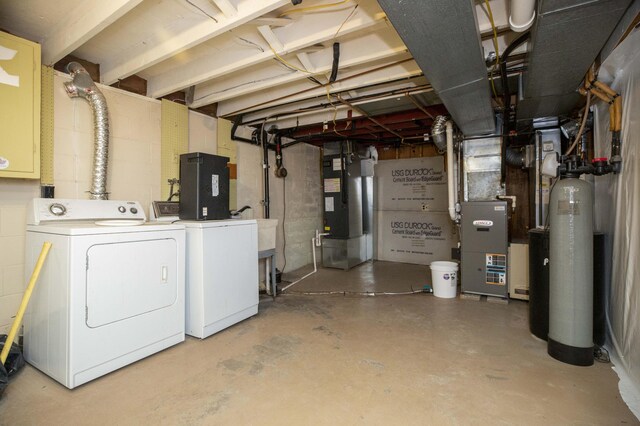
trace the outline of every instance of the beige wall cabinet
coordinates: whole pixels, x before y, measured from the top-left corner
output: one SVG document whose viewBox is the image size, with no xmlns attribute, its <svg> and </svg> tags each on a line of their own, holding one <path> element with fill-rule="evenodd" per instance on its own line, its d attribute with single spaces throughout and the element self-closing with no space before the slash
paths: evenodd
<svg viewBox="0 0 640 426">
<path fill-rule="evenodd" d="M 40 177 L 40 119 L 41 61 L 40 45 L 0 31 L 0 177 L 31 178 L 36 179 Z"/>
</svg>

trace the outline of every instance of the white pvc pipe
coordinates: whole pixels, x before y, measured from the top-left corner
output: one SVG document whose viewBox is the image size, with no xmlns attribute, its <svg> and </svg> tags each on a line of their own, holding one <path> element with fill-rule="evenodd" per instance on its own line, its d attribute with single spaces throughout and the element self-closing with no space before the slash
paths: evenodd
<svg viewBox="0 0 640 426">
<path fill-rule="evenodd" d="M 282 288 L 281 292 L 283 292 L 294 285 L 298 283 L 317 272 L 316 255 L 316 241 L 320 241 L 321 236 L 330 235 L 327 233 L 319 234 L 316 229 L 316 235 L 311 240 L 313 260 L 313 271 L 305 275 L 297 280 Z"/>
<path fill-rule="evenodd" d="M 515 32 L 523 32 L 531 27 L 535 19 L 535 0 L 511 0 L 510 5 L 510 11 L 509 24 L 511 29 Z"/>
<path fill-rule="evenodd" d="M 458 220 L 456 209 L 457 201 L 457 184 L 454 172 L 454 159 L 455 153 L 453 147 L 453 125 L 451 121 L 447 121 L 446 126 L 447 171 L 448 195 L 448 209 L 451 220 L 456 221 Z"/>
</svg>

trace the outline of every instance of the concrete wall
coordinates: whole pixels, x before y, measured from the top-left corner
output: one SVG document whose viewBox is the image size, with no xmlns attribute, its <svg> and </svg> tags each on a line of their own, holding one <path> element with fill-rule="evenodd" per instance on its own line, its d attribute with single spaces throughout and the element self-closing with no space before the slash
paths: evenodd
<svg viewBox="0 0 640 426">
<path fill-rule="evenodd" d="M 7 334 L 13 317 L 16 313 L 26 284 L 24 277 L 24 253 L 26 208 L 28 201 L 32 198 L 39 196 L 39 181 L 35 180 L 15 179 L 0 178 L 0 334 Z"/>
<path fill-rule="evenodd" d="M 274 154 L 270 152 L 270 217 L 279 220 L 276 239 L 277 253 L 277 267 L 284 272 L 289 272 L 312 263 L 311 239 L 315 234 L 316 229 L 320 230 L 322 223 L 322 192 L 320 176 L 320 149 L 306 144 L 299 144 L 286 149 L 283 154 L 284 166 L 288 171 L 288 176 L 284 179 L 274 177 L 275 159 Z M 262 152 L 260 147 L 244 143 L 238 143 L 238 206 L 250 205 L 252 210 L 243 216 L 247 218 L 263 218 L 262 193 L 263 178 L 262 169 Z"/>
<path fill-rule="evenodd" d="M 110 121 L 109 159 L 107 185 L 110 200 L 135 200 L 141 203 L 147 214 L 151 202 L 160 198 L 161 109 L 160 102 L 155 100 L 106 86 L 100 86 L 108 104 Z M 69 80 L 65 74 L 57 74 L 54 78 L 54 181 L 56 198 L 88 199 L 93 165 L 93 119 L 89 104 L 84 100 L 78 98 L 72 99 L 67 96 L 63 87 L 63 82 Z"/>
</svg>

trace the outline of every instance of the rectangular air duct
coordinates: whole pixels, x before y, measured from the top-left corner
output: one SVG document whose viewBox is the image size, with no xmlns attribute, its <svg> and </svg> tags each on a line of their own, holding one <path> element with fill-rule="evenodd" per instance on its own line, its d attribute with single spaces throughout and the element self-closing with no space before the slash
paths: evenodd
<svg viewBox="0 0 640 426">
<path fill-rule="evenodd" d="M 428 0 L 414 1 L 392 0 L 379 0 L 379 3 L 409 50 L 462 132 L 467 136 L 491 133 L 495 128 L 495 122 L 492 106 L 486 65 L 483 57 L 481 41 L 476 18 L 474 0 Z"/>
<path fill-rule="evenodd" d="M 576 105 L 581 97 L 576 91 L 589 67 L 594 61 L 629 5 L 631 0 L 538 0 L 537 18 L 532 29 L 531 50 L 528 59 L 528 70 L 524 76 L 524 98 L 518 104 L 518 120 L 566 114 Z"/>
</svg>

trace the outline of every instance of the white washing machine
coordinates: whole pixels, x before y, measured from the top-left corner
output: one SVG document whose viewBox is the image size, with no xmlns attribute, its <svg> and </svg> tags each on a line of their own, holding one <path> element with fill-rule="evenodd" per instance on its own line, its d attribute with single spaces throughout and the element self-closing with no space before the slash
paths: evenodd
<svg viewBox="0 0 640 426">
<path fill-rule="evenodd" d="M 180 221 L 186 228 L 187 241 L 186 292 L 186 333 L 194 337 L 205 338 L 258 313 L 259 296 L 257 222 L 253 220 L 234 220 Z"/>
<path fill-rule="evenodd" d="M 25 358 L 32 365 L 70 389 L 183 341 L 185 326 L 185 228 L 179 224 L 145 223 L 146 218 L 140 203 L 128 201 L 94 200 L 34 199 L 29 207 L 27 221 L 25 270 L 30 276 L 44 242 L 49 241 L 52 246 L 33 293 L 24 322 Z"/>
</svg>

